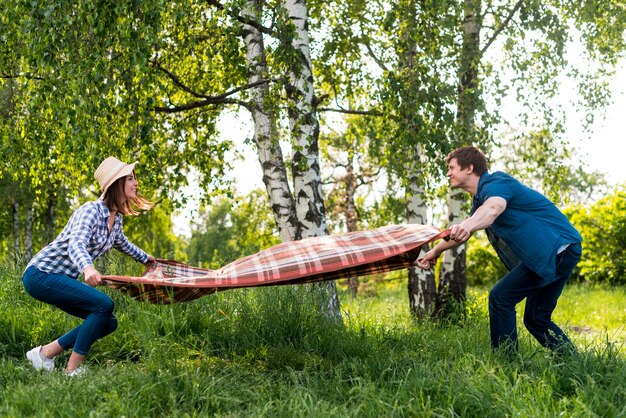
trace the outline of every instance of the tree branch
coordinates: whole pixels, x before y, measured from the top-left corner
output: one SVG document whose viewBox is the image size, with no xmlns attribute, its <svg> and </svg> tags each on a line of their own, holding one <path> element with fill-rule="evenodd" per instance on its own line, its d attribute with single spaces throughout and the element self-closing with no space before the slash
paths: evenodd
<svg viewBox="0 0 626 418">
<path fill-rule="evenodd" d="M 201 98 L 209 98 L 205 95 L 197 92 L 193 90 L 181 81 L 180 78 L 162 66 L 156 61 L 150 61 L 154 67 L 166 74 L 174 83 L 177 86 L 188 93 L 196 97 Z"/>
<path fill-rule="evenodd" d="M 155 61 L 151 61 L 155 67 L 167 75 L 174 83 L 177 86 L 186 92 L 198 98 L 205 99 L 210 102 L 215 102 L 226 99 L 226 98 L 239 92 L 253 88 L 263 84 L 278 81 L 278 79 L 262 79 L 244 86 L 237 87 L 218 95 L 214 96 L 199 93 L 189 87 L 181 81 L 179 77 L 174 74 L 170 71 L 166 69 Z M 195 103 L 201 103 L 202 101 Z"/>
<path fill-rule="evenodd" d="M 166 106 L 156 106 L 149 109 L 150 110 L 159 113 L 175 113 L 182 112 L 199 108 L 212 105 L 227 104 L 235 104 L 244 107 L 250 111 L 253 107 L 248 103 L 242 100 L 222 98 L 223 99 L 209 99 L 186 103 L 187 104 L 164 107 Z"/>
<path fill-rule="evenodd" d="M 500 27 L 495 31 L 491 37 L 480 51 L 480 55 L 484 55 L 486 51 L 491 45 L 502 31 L 509 23 L 513 17 L 521 7 L 523 4 L 523 0 L 518 0 L 518 1 Z"/>
<path fill-rule="evenodd" d="M 390 72 L 383 62 L 376 56 L 369 43 L 370 42 L 364 42 L 363 44 L 367 49 L 370 56 L 378 65 L 381 69 L 386 72 Z"/>
<path fill-rule="evenodd" d="M 18 75 L 2 73 L 0 76 L 1 79 L 15 79 L 21 77 L 25 78 L 29 80 L 44 80 L 44 77 L 31 75 L 23 75 L 25 74 Z"/>
<path fill-rule="evenodd" d="M 270 35 L 274 32 L 272 28 L 268 28 L 262 25 L 258 22 L 250 18 L 232 13 L 228 10 L 227 10 L 223 4 L 216 0 L 207 0 L 207 3 L 219 9 L 219 10 L 226 11 L 227 14 L 241 23 L 249 25 L 255 28 L 261 32 Z"/>
<path fill-rule="evenodd" d="M 357 110 L 345 109 L 325 108 L 318 108 L 317 111 L 320 112 L 334 112 L 346 114 L 362 115 L 382 117 L 384 114 L 380 112 L 371 110 Z"/>
</svg>

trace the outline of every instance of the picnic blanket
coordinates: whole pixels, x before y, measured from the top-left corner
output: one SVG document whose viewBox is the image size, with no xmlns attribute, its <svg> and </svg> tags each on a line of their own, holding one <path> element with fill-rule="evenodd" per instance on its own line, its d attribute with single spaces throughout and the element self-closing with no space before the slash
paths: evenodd
<svg viewBox="0 0 626 418">
<path fill-rule="evenodd" d="M 141 277 L 103 275 L 105 284 L 134 298 L 152 303 L 174 303 L 193 300 L 209 294 L 229 289 L 259 286 L 282 285 L 307 283 L 380 273 L 410 267 L 418 257 L 422 246 L 437 239 L 447 237 L 448 231 L 441 231 L 435 227 L 415 224 L 405 224 L 343 234 L 316 237 L 282 243 L 235 261 L 217 270 L 212 270 L 195 267 L 171 260 L 159 259 L 148 268 Z"/>
</svg>

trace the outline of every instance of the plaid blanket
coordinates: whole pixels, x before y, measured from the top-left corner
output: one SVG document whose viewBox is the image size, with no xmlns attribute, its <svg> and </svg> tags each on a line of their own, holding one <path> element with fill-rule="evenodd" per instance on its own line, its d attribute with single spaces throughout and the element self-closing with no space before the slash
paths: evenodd
<svg viewBox="0 0 626 418">
<path fill-rule="evenodd" d="M 216 271 L 194 267 L 176 261 L 159 259 L 139 277 L 121 276 L 102 276 L 108 286 L 126 293 L 136 299 L 156 303 L 173 303 L 193 300 L 209 294 L 229 289 L 258 286 L 300 284 L 379 273 L 410 267 L 417 258 L 423 245 L 448 235 L 448 231 L 440 232 L 436 227 L 413 224 L 406 224 L 336 235 L 316 237 L 282 243 L 235 261 Z"/>
</svg>

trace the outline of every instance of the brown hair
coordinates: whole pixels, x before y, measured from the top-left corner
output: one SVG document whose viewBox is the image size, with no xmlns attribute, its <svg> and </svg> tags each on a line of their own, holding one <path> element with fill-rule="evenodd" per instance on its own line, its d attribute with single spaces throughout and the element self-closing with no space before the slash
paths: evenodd
<svg viewBox="0 0 626 418">
<path fill-rule="evenodd" d="M 128 198 L 124 199 L 124 188 L 127 175 L 116 180 L 112 185 L 108 187 L 103 199 L 109 210 L 116 210 L 123 215 L 137 215 L 144 211 L 151 209 L 154 205 L 154 203 L 142 197 Z"/>
<path fill-rule="evenodd" d="M 472 165 L 473 167 L 473 173 L 479 176 L 488 170 L 487 160 L 484 153 L 479 148 L 471 146 L 458 148 L 449 153 L 446 158 L 446 162 L 449 163 L 452 159 L 456 159 L 462 170 Z"/>
</svg>

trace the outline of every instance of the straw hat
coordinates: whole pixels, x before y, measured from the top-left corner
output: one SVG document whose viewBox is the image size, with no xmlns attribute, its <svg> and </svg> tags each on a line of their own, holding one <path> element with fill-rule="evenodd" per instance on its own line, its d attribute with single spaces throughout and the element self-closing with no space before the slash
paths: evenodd
<svg viewBox="0 0 626 418">
<path fill-rule="evenodd" d="M 114 157 L 110 156 L 103 161 L 96 170 L 93 177 L 98 181 L 103 194 L 99 197 L 103 198 L 109 186 L 114 183 L 117 179 L 129 175 L 133 172 L 136 162 L 129 164 L 123 162 Z"/>
</svg>

